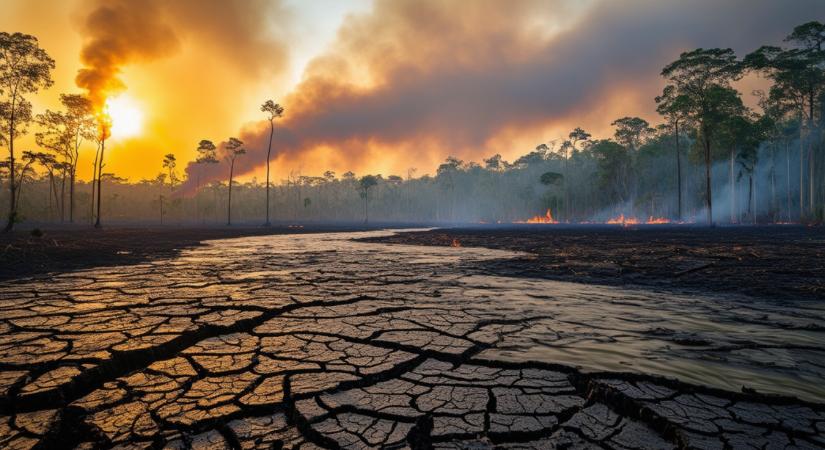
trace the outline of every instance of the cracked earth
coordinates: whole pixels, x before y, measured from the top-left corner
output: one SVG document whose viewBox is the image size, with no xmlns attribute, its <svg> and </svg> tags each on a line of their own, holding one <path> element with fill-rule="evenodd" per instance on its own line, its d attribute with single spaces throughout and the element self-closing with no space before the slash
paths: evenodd
<svg viewBox="0 0 825 450">
<path fill-rule="evenodd" d="M 351 238 L 379 236 L 384 232 L 265 236 L 214 241 L 171 258 L 130 266 L 100 268 L 4 282 L 0 289 L 0 448 L 273 448 L 296 449 L 331 448 L 605 448 L 612 449 L 729 448 L 825 448 L 825 352 L 822 347 L 825 311 L 820 305 L 603 287 L 508 276 L 506 260 L 521 256 L 512 252 L 474 248 L 424 247 L 354 242 Z"/>
</svg>

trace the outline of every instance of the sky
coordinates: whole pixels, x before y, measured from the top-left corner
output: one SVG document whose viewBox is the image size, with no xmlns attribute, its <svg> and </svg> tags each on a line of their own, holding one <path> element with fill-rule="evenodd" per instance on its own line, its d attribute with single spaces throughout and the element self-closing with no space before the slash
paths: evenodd
<svg viewBox="0 0 825 450">
<path fill-rule="evenodd" d="M 654 99 L 665 85 L 658 72 L 682 52 L 698 47 L 731 47 L 742 55 L 764 44 L 779 45 L 794 26 L 810 20 L 825 20 L 825 2 L 814 0 L 516 0 L 85 0 L 0 0 L 0 30 L 33 34 L 56 61 L 53 87 L 31 98 L 36 112 L 59 108 L 59 94 L 89 92 L 110 103 L 114 122 L 104 170 L 135 181 L 159 174 L 165 153 L 176 154 L 182 170 L 197 170 L 187 166 L 201 138 L 220 143 L 232 136 L 241 137 L 248 150 L 236 166 L 243 179 L 262 178 L 270 128 L 259 106 L 270 97 L 287 108 L 284 117 L 277 121 L 273 148 L 273 179 L 280 180 L 291 174 L 319 175 L 325 171 L 406 175 L 414 167 L 417 174 L 431 173 L 449 154 L 474 162 L 498 153 L 511 160 L 580 126 L 599 137 L 610 136 L 612 120 L 635 114 L 657 124 Z M 198 168 L 204 180 L 226 179 L 227 168 L 222 164 Z M 81 154 L 80 177 L 89 177 L 94 148 L 90 143 Z M 739 86 L 745 93 L 765 83 L 750 77 Z M 36 145 L 30 135 L 17 144 L 24 149 Z"/>
</svg>

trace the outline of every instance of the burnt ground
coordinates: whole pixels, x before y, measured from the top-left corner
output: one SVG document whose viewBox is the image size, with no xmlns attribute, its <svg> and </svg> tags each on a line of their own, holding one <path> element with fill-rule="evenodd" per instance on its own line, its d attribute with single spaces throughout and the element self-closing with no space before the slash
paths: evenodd
<svg viewBox="0 0 825 450">
<path fill-rule="evenodd" d="M 529 252 L 531 256 L 502 264 L 492 261 L 490 269 L 492 273 L 611 285 L 632 285 L 743 294 L 770 299 L 825 299 L 825 227 L 784 226 L 740 227 L 649 226 L 628 227 L 612 226 L 519 225 L 520 226 L 458 228 L 406 233 L 369 240 L 376 242 L 439 246 L 459 245 Z"/>
<path fill-rule="evenodd" d="M 17 277 L 0 282 L 0 448 L 178 448 L 217 449 L 408 448 L 412 449 L 567 448 L 644 449 L 699 448 L 825 448 L 825 404 L 781 396 L 725 390 L 642 373 L 579 370 L 573 365 L 544 360 L 512 360 L 498 356 L 540 332 L 564 340 L 585 328 L 588 342 L 602 334 L 616 347 L 632 335 L 676 347 L 678 342 L 642 318 L 618 331 L 599 314 L 594 320 L 582 316 L 583 309 L 561 314 L 571 298 L 580 302 L 596 301 L 590 292 L 533 295 L 530 301 L 560 313 L 518 306 L 522 286 L 508 284 L 512 278 L 484 276 L 496 267 L 507 268 L 504 252 L 468 248 L 402 247 L 351 242 L 351 235 L 307 234 L 243 238 L 194 246 L 133 263 Z M 737 352 L 805 351 L 816 375 L 824 369 L 821 345 L 781 346 L 770 341 L 788 330 L 810 340 L 820 337 L 823 319 L 819 311 L 805 310 L 782 317 L 786 325 L 770 328 L 774 316 L 748 310 L 743 307 L 770 342 L 727 342 L 720 346 L 694 338 L 683 346 L 732 356 Z M 628 311 L 635 300 L 618 292 L 620 303 L 603 303 Z M 647 297 L 638 301 L 657 311 Z"/>
</svg>

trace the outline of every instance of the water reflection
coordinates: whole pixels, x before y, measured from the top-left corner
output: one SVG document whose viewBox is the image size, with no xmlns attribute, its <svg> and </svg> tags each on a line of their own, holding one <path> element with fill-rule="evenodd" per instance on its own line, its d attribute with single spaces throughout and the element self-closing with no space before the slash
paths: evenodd
<svg viewBox="0 0 825 450">
<path fill-rule="evenodd" d="M 359 233 L 278 235 L 211 241 L 209 245 L 184 252 L 175 264 L 218 257 L 238 261 L 284 259 L 277 270 L 262 270 L 254 264 L 241 264 L 228 278 L 250 280 L 286 276 L 317 276 L 326 272 L 344 287 L 347 272 L 380 269 L 386 278 L 393 268 L 420 276 L 416 285 L 387 283 L 380 288 L 401 302 L 484 312 L 502 317 L 524 317 L 523 326 L 502 338 L 496 346 L 481 353 L 480 357 L 516 361 L 535 360 L 576 366 L 589 371 L 630 371 L 674 377 L 683 381 L 738 391 L 744 386 L 761 392 L 785 394 L 822 402 L 825 398 L 825 352 L 822 348 L 825 306 L 810 303 L 776 302 L 733 296 L 684 294 L 482 274 L 473 263 L 490 260 L 524 257 L 517 252 L 463 247 L 431 247 L 357 242 L 352 239 L 385 235 L 393 231 Z M 359 292 L 360 286 L 349 286 L 353 293 Z M 416 296 L 416 290 L 429 294 Z"/>
</svg>

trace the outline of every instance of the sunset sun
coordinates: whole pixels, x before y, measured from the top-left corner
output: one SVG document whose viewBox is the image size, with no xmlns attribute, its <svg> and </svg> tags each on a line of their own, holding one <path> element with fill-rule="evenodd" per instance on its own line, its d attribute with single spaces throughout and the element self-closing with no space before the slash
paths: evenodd
<svg viewBox="0 0 825 450">
<path fill-rule="evenodd" d="M 106 110 L 111 119 L 112 124 L 111 133 L 114 138 L 126 138 L 136 136 L 142 132 L 144 115 L 138 103 L 133 99 L 125 95 L 121 95 L 107 100 L 106 105 Z"/>
</svg>

